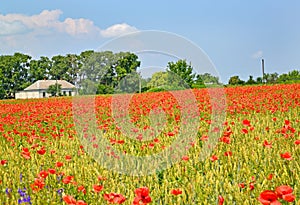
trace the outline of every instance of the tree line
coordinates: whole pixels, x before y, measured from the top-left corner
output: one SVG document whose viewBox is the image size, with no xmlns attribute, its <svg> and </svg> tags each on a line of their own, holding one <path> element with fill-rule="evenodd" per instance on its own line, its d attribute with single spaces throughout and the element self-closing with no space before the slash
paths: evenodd
<svg viewBox="0 0 300 205">
<path fill-rule="evenodd" d="M 298 70 L 293 70 L 287 73 L 284 73 L 280 75 L 277 73 L 265 73 L 263 77 L 258 77 L 255 79 L 254 80 L 253 76 L 249 76 L 249 79 L 246 81 L 241 80 L 239 76 L 231 76 L 228 82 L 229 85 L 245 85 L 264 84 L 277 84 L 284 83 L 282 84 L 293 83 L 299 83 L 300 81 L 300 71 Z"/>
<path fill-rule="evenodd" d="M 135 54 L 128 52 L 124 52 L 114 53 L 110 51 L 97 52 L 90 50 L 82 52 L 79 56 L 75 54 L 59 55 L 54 56 L 50 58 L 42 55 L 39 59 L 32 59 L 32 57 L 28 55 L 20 53 L 16 53 L 12 55 L 0 55 L 0 99 L 14 98 L 16 92 L 24 89 L 36 81 L 45 79 L 58 80 L 58 79 L 65 80 L 73 84 L 83 83 L 79 86 L 85 86 L 82 84 L 88 84 L 87 79 L 88 79 L 95 84 L 103 85 L 101 88 L 96 89 L 103 89 L 103 90 L 112 88 L 125 76 L 130 73 L 135 71 L 140 66 L 140 62 Z M 102 93 L 106 91 L 98 91 Z"/>
<path fill-rule="evenodd" d="M 167 62 L 166 71 L 157 72 L 153 74 L 151 78 L 143 79 L 137 69 L 142 64 L 134 53 L 126 52 L 113 53 L 112 51 L 108 51 L 96 52 L 92 50 L 82 52 L 78 55 L 76 54 L 58 55 L 51 57 L 42 56 L 38 59 L 34 59 L 28 55 L 20 53 L 16 53 L 12 55 L 4 55 L 0 56 L 0 99 L 14 98 L 16 92 L 23 90 L 30 85 L 38 80 L 48 79 L 55 80 L 65 80 L 75 85 L 80 94 L 108 94 L 118 92 L 137 92 L 152 91 L 169 90 L 191 88 L 201 88 L 210 85 L 212 86 L 221 84 L 219 78 L 208 73 L 200 74 L 194 73 L 192 65 L 185 60 L 179 60 L 176 62 Z M 294 70 L 288 73 L 279 75 L 278 73 L 265 74 L 263 78 L 258 77 L 255 80 L 251 75 L 247 81 L 240 80 L 239 76 L 232 76 L 229 80 L 228 85 L 240 85 L 268 83 L 283 83 L 300 82 L 300 71 Z M 54 86 L 48 91 L 56 94 L 59 92 L 54 88 L 60 88 L 60 86 Z"/>
</svg>

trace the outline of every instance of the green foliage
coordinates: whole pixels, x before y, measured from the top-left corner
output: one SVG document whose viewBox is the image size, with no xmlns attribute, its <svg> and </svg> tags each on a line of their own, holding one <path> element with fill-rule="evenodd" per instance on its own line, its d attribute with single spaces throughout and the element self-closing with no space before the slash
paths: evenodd
<svg viewBox="0 0 300 205">
<path fill-rule="evenodd" d="M 178 76 L 176 80 L 179 84 L 178 86 L 181 87 L 186 87 L 186 85 L 190 87 L 192 87 L 192 86 L 194 82 L 195 74 L 193 74 L 193 69 L 191 65 L 192 64 L 187 64 L 186 60 L 179 60 L 176 62 L 168 62 L 167 69 L 167 71 L 177 75 Z M 169 77 L 174 78 L 175 75 L 172 75 Z M 179 79 L 181 80 L 178 80 Z"/>
<path fill-rule="evenodd" d="M 244 84 L 244 80 L 243 82 L 239 77 L 240 76 L 232 76 L 229 80 L 228 84 L 231 85 L 240 85 Z"/>
<path fill-rule="evenodd" d="M 61 94 L 61 84 L 55 83 L 54 85 L 50 85 L 46 92 L 50 94 L 52 96 L 60 96 Z"/>
</svg>

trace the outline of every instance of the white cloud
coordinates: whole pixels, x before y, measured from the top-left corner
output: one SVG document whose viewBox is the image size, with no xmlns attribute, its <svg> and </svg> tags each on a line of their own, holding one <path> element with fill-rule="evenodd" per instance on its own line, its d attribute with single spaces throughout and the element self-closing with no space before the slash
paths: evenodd
<svg viewBox="0 0 300 205">
<path fill-rule="evenodd" d="M 5 14 L 7 15 L 0 14 L 0 53 L 12 53 L 16 52 L 31 53 L 36 56 L 47 55 L 70 52 L 76 52 L 91 49 L 95 49 L 102 45 L 107 38 L 115 37 L 130 32 L 137 31 L 137 29 L 125 23 L 113 25 L 105 29 L 102 29 L 96 25 L 92 20 L 83 18 L 73 19 L 75 18 L 69 18 L 61 19 L 62 11 L 60 10 L 45 10 L 40 13 L 35 15 L 13 14 Z"/>
<path fill-rule="evenodd" d="M 138 31 L 138 29 L 129 25 L 125 23 L 121 24 L 116 24 L 112 26 L 107 28 L 107 29 L 101 31 L 102 36 L 107 37 L 115 37 L 128 33 L 130 33 Z"/>
<path fill-rule="evenodd" d="M 252 58 L 257 59 L 264 57 L 263 56 L 263 51 L 259 50 L 260 51 L 256 51 L 256 52 L 252 54 Z"/>
<path fill-rule="evenodd" d="M 63 21 L 59 19 L 62 13 L 62 10 L 43 10 L 40 14 L 28 16 L 21 14 L 14 14 L 0 15 L 0 25 L 1 31 L 0 35 L 13 35 L 24 32 L 24 30 L 29 30 L 42 32 L 43 31 L 50 31 L 66 33 L 72 36 L 89 35 L 98 35 L 101 37 L 113 37 L 121 35 L 130 32 L 137 31 L 137 29 L 125 23 L 121 24 L 115 24 L 104 30 L 102 30 L 94 24 L 94 22 L 88 19 L 80 18 L 79 19 L 67 18 Z"/>
<path fill-rule="evenodd" d="M 6 36 L 11 35 L 22 34 L 28 32 L 29 32 L 29 30 L 22 22 L 18 21 L 14 21 L 10 22 L 2 21 L 0 19 L 0 36 Z"/>
</svg>

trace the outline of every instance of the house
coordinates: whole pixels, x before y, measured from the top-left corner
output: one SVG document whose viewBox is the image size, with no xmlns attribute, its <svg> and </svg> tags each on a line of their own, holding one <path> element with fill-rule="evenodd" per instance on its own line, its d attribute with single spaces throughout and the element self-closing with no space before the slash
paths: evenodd
<svg viewBox="0 0 300 205">
<path fill-rule="evenodd" d="M 50 97 L 52 95 L 48 93 L 47 94 L 47 89 L 48 89 L 50 85 L 55 85 L 56 83 L 61 85 L 61 94 L 63 95 L 70 96 L 74 96 L 76 92 L 75 91 L 75 86 L 72 84 L 64 80 L 39 80 L 37 81 L 28 87 L 21 91 L 15 93 L 15 98 L 18 99 L 40 98 L 42 98 Z"/>
</svg>

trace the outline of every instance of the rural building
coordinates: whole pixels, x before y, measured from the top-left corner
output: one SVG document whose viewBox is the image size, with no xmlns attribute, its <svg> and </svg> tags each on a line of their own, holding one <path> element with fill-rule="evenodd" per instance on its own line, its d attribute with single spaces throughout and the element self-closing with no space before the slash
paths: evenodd
<svg viewBox="0 0 300 205">
<path fill-rule="evenodd" d="M 21 91 L 15 93 L 15 98 L 18 99 L 40 98 L 42 98 L 50 97 L 52 95 L 48 93 L 47 94 L 47 89 L 48 89 L 50 85 L 55 85 L 56 83 L 61 85 L 61 94 L 63 95 L 70 96 L 74 96 L 76 92 L 75 91 L 75 86 L 72 84 L 64 80 L 39 80 L 37 81 L 28 87 Z"/>
</svg>

